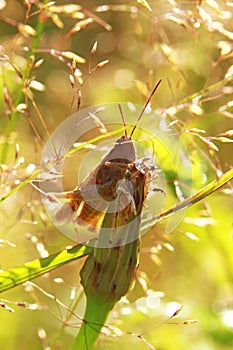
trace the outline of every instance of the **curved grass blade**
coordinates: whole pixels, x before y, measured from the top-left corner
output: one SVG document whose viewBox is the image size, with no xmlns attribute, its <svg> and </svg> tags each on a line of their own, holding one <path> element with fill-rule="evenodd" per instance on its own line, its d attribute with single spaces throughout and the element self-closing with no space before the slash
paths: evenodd
<svg viewBox="0 0 233 350">
<path fill-rule="evenodd" d="M 19 267 L 13 268 L 0 274 L 0 292 L 6 291 L 23 283 L 34 278 L 51 271 L 69 262 L 83 257 L 91 253 L 93 249 L 92 247 L 82 245 L 78 245 L 68 249 L 64 250 L 60 252 L 49 256 L 45 258 L 37 259 L 33 261 L 26 263 Z"/>
<path fill-rule="evenodd" d="M 157 222 L 165 219 L 180 211 L 185 209 L 199 202 L 210 195 L 215 192 L 226 184 L 233 179 L 233 168 L 226 173 L 222 175 L 219 179 L 213 181 L 207 185 L 199 191 L 194 194 L 193 196 L 189 197 L 182 201 L 177 205 L 164 211 L 156 216 L 152 218 L 146 219 L 144 222 L 145 225 L 148 221 L 148 223 L 151 227 Z"/>
<path fill-rule="evenodd" d="M 2 202 L 15 193 L 29 183 L 37 177 L 42 171 L 43 170 L 39 170 L 37 171 L 30 176 L 25 180 L 15 187 L 8 192 L 7 194 L 0 198 L 0 203 Z"/>
</svg>

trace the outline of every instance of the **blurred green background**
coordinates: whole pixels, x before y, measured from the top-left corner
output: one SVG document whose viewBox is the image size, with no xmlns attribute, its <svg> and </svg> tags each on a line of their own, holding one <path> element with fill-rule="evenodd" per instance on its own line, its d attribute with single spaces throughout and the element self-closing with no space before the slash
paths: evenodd
<svg viewBox="0 0 233 350">
<path fill-rule="evenodd" d="M 231 1 L 105 1 L 81 1 L 71 6 L 71 2 L 62 0 L 54 2 L 2 0 L 0 4 L 0 47 L 1 83 L 0 102 L 1 198 L 23 181 L 39 167 L 41 152 L 49 135 L 61 122 L 75 111 L 81 90 L 81 108 L 109 102 L 132 102 L 142 105 L 157 80 L 162 79 L 162 83 L 152 101 L 152 107 L 175 123 L 187 147 L 192 166 L 193 193 L 232 167 L 232 120 L 233 8 Z M 166 234 L 166 222 L 158 223 L 142 240 L 138 277 L 134 289 L 114 309 L 107 324 L 118 328 L 114 331 L 106 326 L 95 349 L 148 349 L 153 345 L 156 350 L 229 350 L 233 348 L 233 292 L 232 189 L 230 185 L 187 210 L 184 219 L 173 232 Z M 18 287 L 2 294 L 2 305 L 8 305 L 14 312 L 1 308 L 0 345 L 3 350 L 28 349 L 68 349 L 81 322 L 76 315 L 69 319 L 68 312 L 51 295 L 81 316 L 84 308 L 84 299 L 79 279 L 79 271 L 83 261 L 77 261 L 33 281 L 36 285 Z M 49 220 L 41 204 L 39 193 L 29 184 L 1 202 L 0 268 L 6 270 L 42 256 L 54 253 L 74 243 L 61 234 Z M 176 195 L 168 182 L 168 205 L 174 202 Z M 69 169 L 67 183 L 75 187 L 73 172 Z M 76 56 L 76 66 L 71 58 L 75 53 L 86 59 L 83 64 Z M 182 305 L 180 314 L 166 321 Z M 96 40 L 98 44 L 95 54 L 90 54 Z M 148 343 L 136 335 L 141 333 Z M 107 64 L 96 65 L 109 59 Z"/>
</svg>

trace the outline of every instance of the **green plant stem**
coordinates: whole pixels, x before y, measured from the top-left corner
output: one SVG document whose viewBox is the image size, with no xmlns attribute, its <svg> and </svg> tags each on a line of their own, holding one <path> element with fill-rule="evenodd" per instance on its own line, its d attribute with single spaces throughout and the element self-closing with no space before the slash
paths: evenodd
<svg viewBox="0 0 233 350">
<path fill-rule="evenodd" d="M 39 17 L 39 20 L 36 29 L 36 35 L 33 39 L 32 43 L 27 59 L 27 66 L 26 70 L 24 74 L 24 77 L 19 89 L 20 92 L 18 96 L 15 101 L 15 106 L 19 105 L 19 104 L 24 102 L 24 92 L 25 82 L 28 78 L 28 76 L 30 73 L 29 64 L 30 66 L 30 57 L 33 55 L 39 44 L 39 42 L 45 26 L 43 18 Z M 1 156 L 0 161 L 0 163 L 4 163 L 6 162 L 8 150 L 9 146 L 8 139 L 10 135 L 14 129 L 17 118 L 17 116 L 19 112 L 15 110 L 13 110 L 10 118 L 9 123 L 5 132 L 6 139 L 4 144 L 3 144 Z"/>
<path fill-rule="evenodd" d="M 80 330 L 71 349 L 74 350 L 82 349 L 83 350 L 88 350 L 92 349 L 107 318 L 107 317 L 113 306 L 112 303 L 104 303 L 99 300 L 99 302 L 96 302 L 96 297 L 89 296 L 87 303 L 83 322 Z"/>
</svg>

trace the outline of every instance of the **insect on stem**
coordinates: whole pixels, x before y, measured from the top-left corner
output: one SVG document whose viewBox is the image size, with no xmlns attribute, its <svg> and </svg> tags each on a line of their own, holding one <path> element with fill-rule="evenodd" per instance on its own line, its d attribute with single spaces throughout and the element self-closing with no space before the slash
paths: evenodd
<svg viewBox="0 0 233 350">
<path fill-rule="evenodd" d="M 131 139 L 135 130 L 137 127 L 138 123 L 142 117 L 144 112 L 148 105 L 155 92 L 162 81 L 162 79 L 160 79 L 155 86 L 148 98 L 144 106 L 143 107 L 139 116 L 130 134 L 129 139 Z"/>
</svg>

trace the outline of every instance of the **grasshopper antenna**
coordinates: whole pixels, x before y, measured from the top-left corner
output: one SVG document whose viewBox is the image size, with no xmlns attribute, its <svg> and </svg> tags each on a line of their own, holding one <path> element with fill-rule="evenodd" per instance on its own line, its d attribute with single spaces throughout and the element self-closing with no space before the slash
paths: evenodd
<svg viewBox="0 0 233 350">
<path fill-rule="evenodd" d="M 162 80 L 161 78 L 157 83 L 152 91 L 149 96 L 144 106 L 141 111 L 139 116 L 130 134 L 129 138 L 131 139 L 135 130 L 136 129 L 139 122 L 142 117 L 144 112 L 148 105 L 155 92 L 159 86 Z"/>
<path fill-rule="evenodd" d="M 118 104 L 118 106 L 121 117 L 124 129 L 124 135 L 126 139 L 128 139 L 127 130 L 126 129 L 126 125 L 123 113 L 122 108 L 120 104 Z"/>
</svg>

